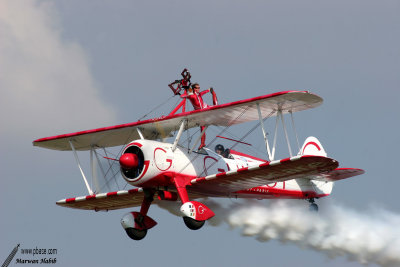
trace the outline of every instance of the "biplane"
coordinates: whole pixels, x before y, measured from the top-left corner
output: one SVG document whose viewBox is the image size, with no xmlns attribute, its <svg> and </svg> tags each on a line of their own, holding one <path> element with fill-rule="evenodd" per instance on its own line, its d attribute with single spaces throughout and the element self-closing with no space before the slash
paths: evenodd
<svg viewBox="0 0 400 267">
<path fill-rule="evenodd" d="M 63 199 L 56 202 L 59 206 L 85 210 L 104 211 L 135 207 L 140 207 L 140 211 L 126 213 L 121 220 L 121 224 L 130 238 L 141 241 L 146 235 L 148 230 L 158 223 L 147 215 L 151 204 L 161 201 L 180 201 L 182 205 L 180 209 L 184 222 L 189 229 L 196 230 L 201 228 L 207 220 L 214 216 L 214 212 L 203 203 L 195 201 L 205 197 L 271 199 L 281 198 L 302 199 L 310 201 L 310 209 L 319 210 L 314 200 L 331 194 L 333 182 L 365 173 L 362 169 L 350 168 L 339 168 L 339 162 L 329 157 L 316 137 L 308 137 L 297 153 L 293 155 L 285 125 L 284 115 L 291 116 L 296 112 L 318 107 L 323 101 L 321 97 L 307 91 L 283 91 L 239 101 L 212 106 L 199 110 L 185 111 L 185 103 L 181 103 L 167 116 L 119 125 L 43 138 L 33 141 L 34 146 L 63 151 L 72 151 L 88 191 L 88 195 Z M 264 159 L 231 149 L 227 154 L 218 153 L 207 146 L 199 150 L 195 148 L 209 126 L 229 127 L 255 120 L 261 130 L 268 158 Z M 117 165 L 123 180 L 133 188 L 109 192 L 92 191 L 78 159 L 77 151 L 90 151 L 90 161 L 92 168 L 99 159 L 97 150 L 117 146 L 123 146 L 117 158 L 103 157 Z M 275 159 L 277 132 L 278 124 L 282 124 L 288 146 L 289 158 Z M 198 126 L 205 126 L 192 144 L 184 145 L 180 142 L 183 132 Z M 267 118 L 276 117 L 274 138 L 271 144 L 264 124 Z M 165 137 L 170 137 L 173 142 L 165 142 Z M 173 93 L 178 94 L 181 88 L 176 88 Z M 232 141 L 244 143 L 242 139 Z M 183 112 L 178 112 L 181 106 Z"/>
</svg>

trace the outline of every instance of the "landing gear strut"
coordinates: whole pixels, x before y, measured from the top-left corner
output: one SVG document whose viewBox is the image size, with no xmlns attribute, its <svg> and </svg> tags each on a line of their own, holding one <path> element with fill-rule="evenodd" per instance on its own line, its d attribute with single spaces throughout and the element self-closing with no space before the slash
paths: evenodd
<svg viewBox="0 0 400 267">
<path fill-rule="evenodd" d="M 318 208 L 319 209 L 317 204 L 315 204 L 315 202 L 314 198 L 311 198 L 308 200 L 310 204 L 309 209 L 311 212 L 318 212 Z"/>
<path fill-rule="evenodd" d="M 124 229 L 129 237 L 134 240 L 140 240 L 144 238 L 147 234 L 147 230 L 152 228 L 157 224 L 154 220 L 146 215 L 153 200 L 154 192 L 152 191 L 145 190 L 145 195 L 141 207 L 140 212 L 132 212 L 125 214 L 121 220 L 121 224 Z"/>
<path fill-rule="evenodd" d="M 214 212 L 210 209 L 204 204 L 196 201 L 189 201 L 188 194 L 186 188 L 187 182 L 184 178 L 180 177 L 174 177 L 174 181 L 178 194 L 183 205 L 181 206 L 180 210 L 184 216 L 183 217 L 184 222 L 187 227 L 192 230 L 198 230 L 204 225 L 205 221 L 214 216 Z"/>
</svg>

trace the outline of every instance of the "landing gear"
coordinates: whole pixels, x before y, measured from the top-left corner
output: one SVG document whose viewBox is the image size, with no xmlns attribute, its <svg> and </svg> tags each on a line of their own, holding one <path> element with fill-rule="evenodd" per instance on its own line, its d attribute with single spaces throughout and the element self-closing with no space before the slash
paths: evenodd
<svg viewBox="0 0 400 267">
<path fill-rule="evenodd" d="M 201 228 L 205 223 L 205 221 L 199 221 L 186 216 L 184 216 L 183 219 L 185 224 L 189 229 L 193 230 L 197 230 Z"/>
<path fill-rule="evenodd" d="M 139 230 L 140 229 L 130 228 L 125 228 L 126 232 L 129 237 L 134 240 L 139 240 L 143 239 L 146 235 L 147 233 L 147 229 Z"/>
<path fill-rule="evenodd" d="M 198 230 L 204 225 L 205 221 L 214 216 L 214 212 L 210 209 L 204 204 L 196 201 L 189 201 L 188 193 L 186 189 L 187 181 L 181 177 L 175 177 L 174 180 L 175 185 L 182 203 L 183 204 L 180 209 L 181 213 L 182 213 L 184 222 L 187 227 L 192 230 Z"/>
<path fill-rule="evenodd" d="M 315 204 L 315 202 L 314 198 L 311 198 L 308 200 L 310 204 L 309 209 L 311 212 L 318 212 L 318 208 L 319 209 L 317 204 Z"/>
<path fill-rule="evenodd" d="M 129 237 L 134 240 L 140 240 L 144 238 L 147 234 L 147 230 L 152 228 L 157 224 L 154 220 L 146 215 L 153 200 L 154 192 L 146 190 L 144 198 L 142 203 L 140 212 L 132 212 L 125 214 L 121 220 L 121 224 L 124 229 Z"/>
</svg>

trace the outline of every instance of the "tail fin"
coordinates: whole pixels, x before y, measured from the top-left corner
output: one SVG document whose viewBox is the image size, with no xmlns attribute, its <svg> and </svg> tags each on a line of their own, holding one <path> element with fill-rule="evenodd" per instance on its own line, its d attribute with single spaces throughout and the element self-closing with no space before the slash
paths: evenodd
<svg viewBox="0 0 400 267">
<path fill-rule="evenodd" d="M 299 153 L 301 155 L 309 155 L 322 156 L 326 157 L 328 155 L 327 154 L 321 144 L 317 138 L 310 136 L 305 141 Z"/>
<path fill-rule="evenodd" d="M 315 137 L 309 136 L 305 141 L 299 153 L 301 155 L 309 155 L 322 156 L 326 157 L 328 155 L 327 154 L 318 139 Z M 330 195 L 332 191 L 334 183 L 333 181 L 327 181 L 309 180 L 313 187 L 315 192 L 319 195 Z"/>
</svg>

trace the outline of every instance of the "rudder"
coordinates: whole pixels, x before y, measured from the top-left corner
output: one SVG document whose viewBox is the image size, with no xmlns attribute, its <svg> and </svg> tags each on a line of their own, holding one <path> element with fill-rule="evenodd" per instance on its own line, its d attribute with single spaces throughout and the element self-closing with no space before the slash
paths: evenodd
<svg viewBox="0 0 400 267">
<path fill-rule="evenodd" d="M 311 155 L 327 157 L 327 154 L 319 141 L 316 137 L 310 136 L 305 141 L 299 153 L 301 155 Z"/>
</svg>

